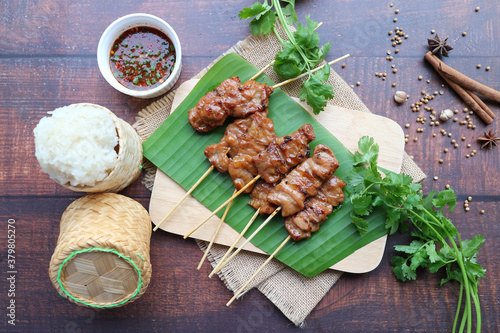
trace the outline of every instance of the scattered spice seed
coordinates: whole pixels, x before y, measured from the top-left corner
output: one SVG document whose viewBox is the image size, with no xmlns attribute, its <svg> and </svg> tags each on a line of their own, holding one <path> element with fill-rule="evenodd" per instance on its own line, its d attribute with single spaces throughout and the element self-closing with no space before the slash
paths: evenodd
<svg viewBox="0 0 500 333">
<path fill-rule="evenodd" d="M 448 189 L 451 187 L 449 184 L 446 184 L 445 188 Z"/>
<path fill-rule="evenodd" d="M 435 137 L 438 135 L 435 133 L 434 132 L 432 136 Z"/>
<path fill-rule="evenodd" d="M 469 202 L 472 201 L 472 196 L 469 196 L 468 199 Z"/>
<path fill-rule="evenodd" d="M 408 123 L 404 126 L 407 128 L 411 127 L 410 126 L 410 124 Z"/>
<path fill-rule="evenodd" d="M 466 212 L 470 211 L 470 209 L 471 208 L 467 207 L 465 209 Z"/>
<path fill-rule="evenodd" d="M 394 17 L 393 22 L 397 22 L 397 18 L 395 18 Z"/>
<path fill-rule="evenodd" d="M 389 36 L 393 34 L 393 31 L 389 31 L 388 34 Z"/>
<path fill-rule="evenodd" d="M 463 32 L 462 35 L 464 38 L 467 34 L 467 32 Z"/>
<path fill-rule="evenodd" d="M 479 63 L 476 67 L 478 68 L 476 69 L 479 69 L 483 66 L 480 64 Z"/>
<path fill-rule="evenodd" d="M 489 71 L 490 70 L 490 66 L 488 66 L 484 69 L 487 71 Z M 396 53 L 397 53 L 397 52 L 396 51 Z"/>
<path fill-rule="evenodd" d="M 340 66 L 343 68 L 347 67 L 346 66 L 346 64 L 344 63 Z"/>
<path fill-rule="evenodd" d="M 435 32 L 435 30 L 433 29 L 429 32 L 432 34 L 436 33 Z"/>
<path fill-rule="evenodd" d="M 449 152 L 448 151 L 448 148 L 446 148 L 442 151 L 445 153 Z"/>
<path fill-rule="evenodd" d="M 395 14 L 398 14 L 399 13 L 399 9 L 396 9 L 395 12 Z"/>
<path fill-rule="evenodd" d="M 397 69 L 394 68 L 392 71 L 394 74 L 397 73 Z"/>
<path fill-rule="evenodd" d="M 357 83 L 356 81 L 356 86 L 360 86 L 361 83 L 358 81 Z"/>
<path fill-rule="evenodd" d="M 457 144 L 458 143 L 454 144 L 454 148 L 458 148 L 460 146 Z"/>
<path fill-rule="evenodd" d="M 396 87 L 396 83 L 392 83 L 392 87 Z"/>
<path fill-rule="evenodd" d="M 422 80 L 423 78 L 423 76 L 419 76 L 418 79 L 418 80 Z"/>
<path fill-rule="evenodd" d="M 391 2 L 390 7 L 393 7 L 393 4 Z"/>
<path fill-rule="evenodd" d="M 480 210 L 480 214 L 484 214 L 485 212 L 485 210 Z"/>
<path fill-rule="evenodd" d="M 436 182 L 438 180 L 438 176 L 434 176 L 433 178 Z"/>
<path fill-rule="evenodd" d="M 464 141 L 467 139 L 464 137 L 461 138 L 463 142 Z"/>
<path fill-rule="evenodd" d="M 471 156 L 468 154 L 467 153 L 466 158 L 469 158 Z"/>
<path fill-rule="evenodd" d="M 441 164 L 445 161 L 443 159 L 439 159 L 438 163 L 439 162 Z"/>
<path fill-rule="evenodd" d="M 479 6 L 475 8 L 475 12 L 477 12 L 481 9 L 480 8 Z"/>
<path fill-rule="evenodd" d="M 399 51 L 399 49 L 395 49 L 395 53 L 398 53 Z M 487 67 L 487 70 L 490 70 L 488 68 L 490 67 Z"/>
<path fill-rule="evenodd" d="M 414 140 L 412 141 L 417 142 L 418 140 L 418 138 L 414 138 Z"/>
</svg>

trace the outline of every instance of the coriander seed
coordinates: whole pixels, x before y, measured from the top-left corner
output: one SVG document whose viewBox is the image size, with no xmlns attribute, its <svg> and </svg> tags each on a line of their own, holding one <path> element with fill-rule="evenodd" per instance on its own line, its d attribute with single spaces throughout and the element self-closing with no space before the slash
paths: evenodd
<svg viewBox="0 0 500 333">
<path fill-rule="evenodd" d="M 398 14 L 399 13 L 399 9 L 396 9 L 395 12 L 395 14 Z"/>
<path fill-rule="evenodd" d="M 347 67 L 346 66 L 346 64 L 344 63 L 340 66 L 343 68 Z"/>
<path fill-rule="evenodd" d="M 470 209 L 471 208 L 467 207 L 466 206 L 465 211 L 469 212 L 467 211 L 470 211 Z"/>
<path fill-rule="evenodd" d="M 467 34 L 467 32 L 463 32 L 462 35 L 464 38 Z"/>
<path fill-rule="evenodd" d="M 429 32 L 432 34 L 436 33 L 435 32 L 435 30 L 433 29 Z"/>
<path fill-rule="evenodd" d="M 487 71 L 489 71 L 490 70 L 490 66 L 488 66 L 484 69 Z M 396 53 L 397 53 L 397 52 L 396 51 Z"/>
<path fill-rule="evenodd" d="M 393 22 L 397 22 L 397 18 L 395 18 L 394 17 Z"/>
<path fill-rule="evenodd" d="M 468 199 L 469 202 L 472 201 L 472 196 L 469 196 Z"/>
<path fill-rule="evenodd" d="M 479 6 L 475 8 L 475 12 L 477 12 L 481 9 L 480 8 Z"/>
<path fill-rule="evenodd" d="M 418 80 L 422 80 L 423 78 L 423 76 L 418 76 Z"/>
<path fill-rule="evenodd" d="M 449 184 L 446 184 L 445 188 L 448 189 L 451 187 Z"/>
<path fill-rule="evenodd" d="M 360 86 L 361 83 L 358 81 L 357 83 L 356 81 L 356 86 Z"/>
<path fill-rule="evenodd" d="M 476 69 L 479 69 L 483 66 L 480 64 L 479 63 L 476 67 L 478 68 Z"/>
<path fill-rule="evenodd" d="M 485 210 L 480 210 L 480 214 L 484 214 L 485 212 Z"/>
</svg>

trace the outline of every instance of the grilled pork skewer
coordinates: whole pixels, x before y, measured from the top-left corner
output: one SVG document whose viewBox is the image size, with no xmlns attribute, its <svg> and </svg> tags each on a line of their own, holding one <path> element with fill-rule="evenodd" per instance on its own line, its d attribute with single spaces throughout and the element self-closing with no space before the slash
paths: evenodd
<svg viewBox="0 0 500 333">
<path fill-rule="evenodd" d="M 307 197 L 315 195 L 326 179 L 333 175 L 339 164 L 332 151 L 328 146 L 321 144 L 314 149 L 313 155 L 290 172 L 269 194 L 267 199 L 271 203 L 282 207 L 282 215 L 286 217 L 296 213 L 304 208 L 304 202 Z"/>
<path fill-rule="evenodd" d="M 315 196 L 307 198 L 304 205 L 304 209 L 293 215 L 286 218 L 285 221 L 285 226 L 288 231 L 294 240 L 298 241 L 304 238 L 309 238 L 312 232 L 317 231 L 321 225 L 326 219 L 328 215 L 332 212 L 333 208 L 344 202 L 344 197 L 343 188 L 347 185 L 344 181 L 335 176 L 332 176 L 323 184 Z"/>
<path fill-rule="evenodd" d="M 253 113 L 265 110 L 269 105 L 269 98 L 273 91 L 273 88 L 264 83 L 260 83 L 256 81 L 252 80 L 247 81 L 242 85 L 239 77 L 234 76 L 225 80 L 217 87 L 208 93 L 200 99 L 195 107 L 189 110 L 188 114 L 189 122 L 196 131 L 201 132 L 207 132 L 222 125 L 228 116 L 236 118 L 245 118 Z"/>
<path fill-rule="evenodd" d="M 347 54 L 324 65 L 316 68 L 295 78 L 284 81 L 271 87 L 253 80 L 260 72 L 242 85 L 241 80 L 237 77 L 232 77 L 223 81 L 219 86 L 202 97 L 195 107 L 188 112 L 189 122 L 196 131 L 201 132 L 207 132 L 222 125 L 229 115 L 235 118 L 244 118 L 255 112 L 264 111 L 269 105 L 269 98 L 275 88 L 285 85 L 305 76 L 313 73 L 327 65 L 329 66 L 350 56 Z"/>
<path fill-rule="evenodd" d="M 321 223 L 325 221 L 328 215 L 331 213 L 334 206 L 337 206 L 344 201 L 344 195 L 342 189 L 345 187 L 346 183 L 336 176 L 331 176 L 321 187 L 316 195 L 307 199 L 303 210 L 290 217 L 285 220 L 285 225 L 290 234 L 276 249 L 269 257 L 235 294 L 226 305 L 229 306 L 258 274 L 274 257 L 288 242 L 292 238 L 296 241 L 309 237 L 311 233 L 318 230 Z M 260 187 L 256 186 L 253 192 L 261 190 L 265 193 L 270 187 Z M 263 201 L 259 200 L 254 203 L 263 205 Z M 222 266 L 223 266 L 229 261 L 227 260 Z M 260 197 L 257 193 L 255 197 Z"/>
</svg>

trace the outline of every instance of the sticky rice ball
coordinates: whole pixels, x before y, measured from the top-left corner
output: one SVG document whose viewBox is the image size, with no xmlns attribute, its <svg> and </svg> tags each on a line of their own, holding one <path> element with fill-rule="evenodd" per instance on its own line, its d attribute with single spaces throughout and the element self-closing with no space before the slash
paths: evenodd
<svg viewBox="0 0 500 333">
<path fill-rule="evenodd" d="M 57 182 L 63 185 L 68 184 L 72 186 L 92 186 L 106 178 L 117 164 L 118 160 L 118 145 L 119 141 L 116 126 L 109 111 L 89 105 L 71 105 L 48 112 L 51 116 L 42 118 L 34 130 L 35 142 L 35 154 L 42 169 L 46 173 Z"/>
</svg>

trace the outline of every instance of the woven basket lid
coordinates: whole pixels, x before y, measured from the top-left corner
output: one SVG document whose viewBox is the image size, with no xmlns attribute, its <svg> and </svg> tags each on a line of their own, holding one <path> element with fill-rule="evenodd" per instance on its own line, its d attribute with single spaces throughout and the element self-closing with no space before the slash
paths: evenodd
<svg viewBox="0 0 500 333">
<path fill-rule="evenodd" d="M 120 306 L 141 296 L 148 287 L 151 275 L 151 265 L 149 259 L 149 249 L 151 233 L 151 223 L 148 212 L 136 201 L 119 194 L 109 193 L 87 195 L 73 202 L 66 210 L 61 218 L 60 233 L 57 245 L 52 256 L 49 272 L 52 282 L 61 295 L 80 305 L 103 308 Z"/>
</svg>

